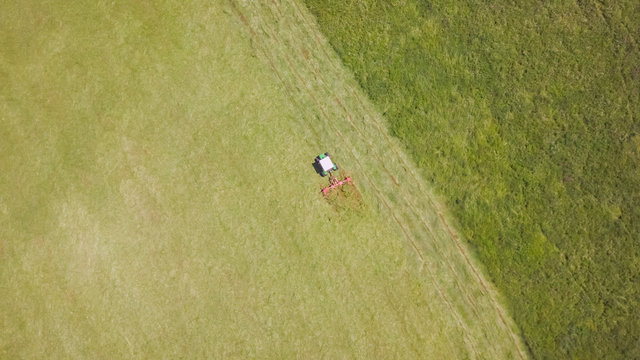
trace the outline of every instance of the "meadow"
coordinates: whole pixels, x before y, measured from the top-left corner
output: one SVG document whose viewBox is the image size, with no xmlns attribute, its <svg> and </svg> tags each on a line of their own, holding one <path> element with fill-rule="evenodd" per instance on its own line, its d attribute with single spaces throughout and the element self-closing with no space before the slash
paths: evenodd
<svg viewBox="0 0 640 360">
<path fill-rule="evenodd" d="M 640 206 L 640 8 L 637 1 L 524 2 L 494 1 L 350 1 L 305 0 L 320 27 L 345 64 L 354 72 L 356 79 L 387 120 L 392 134 L 398 137 L 431 186 L 444 197 L 465 239 L 469 242 L 504 296 L 533 356 L 542 359 L 573 358 L 640 359 Z"/>
<path fill-rule="evenodd" d="M 6 1 L 0 5 L 0 359 L 237 358 L 487 358 L 526 358 L 528 354 L 501 296 L 483 274 L 484 269 L 466 249 L 444 209 L 396 141 L 388 135 L 385 122 L 319 32 L 312 17 L 301 3 L 170 1 L 153 2 L 115 1 L 36 2 Z M 320 189 L 327 182 L 312 170 L 313 157 L 328 150 L 357 187 L 347 200 L 323 198 Z"/>
</svg>

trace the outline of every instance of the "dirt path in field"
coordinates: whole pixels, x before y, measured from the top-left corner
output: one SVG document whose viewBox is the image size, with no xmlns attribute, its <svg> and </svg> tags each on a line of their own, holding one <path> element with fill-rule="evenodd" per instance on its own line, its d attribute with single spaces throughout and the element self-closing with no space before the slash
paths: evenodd
<svg viewBox="0 0 640 360">
<path fill-rule="evenodd" d="M 296 0 L 271 1 L 258 4 L 243 4 L 235 0 L 229 0 L 235 14 L 249 33 L 258 55 L 266 60 L 278 79 L 299 106 L 310 104 L 317 109 L 319 117 L 316 121 L 303 120 L 311 133 L 322 144 L 332 144 L 332 133 L 339 141 L 340 149 L 347 152 L 344 163 L 349 163 L 356 168 L 355 177 L 362 180 L 364 191 L 372 194 L 387 212 L 417 256 L 429 286 L 435 290 L 439 298 L 450 311 L 450 315 L 461 330 L 470 356 L 474 358 L 501 358 L 508 354 L 524 359 L 525 353 L 516 329 L 497 299 L 495 291 L 474 263 L 465 246 L 449 224 L 441 207 L 435 200 L 400 147 L 388 134 L 381 117 L 360 91 L 352 76 L 342 68 L 341 63 L 318 30 L 313 18 Z"/>
</svg>

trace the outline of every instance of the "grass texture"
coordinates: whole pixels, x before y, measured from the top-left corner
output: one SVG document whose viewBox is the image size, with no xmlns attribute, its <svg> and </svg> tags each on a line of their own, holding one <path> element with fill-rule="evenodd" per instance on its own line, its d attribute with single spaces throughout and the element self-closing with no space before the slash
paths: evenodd
<svg viewBox="0 0 640 360">
<path fill-rule="evenodd" d="M 390 124 L 391 132 L 400 139 L 427 179 L 446 200 L 465 238 L 473 245 L 501 292 L 507 296 L 510 308 L 533 355 L 538 358 L 640 358 L 640 206 L 640 8 L 637 1 L 522 2 L 498 1 L 348 1 L 306 0 L 325 35 Z"/>
<path fill-rule="evenodd" d="M 174 1 L 141 2 L 131 1 L 4 1 L 0 6 L 0 294 L 0 358 L 101 359 L 134 358 L 331 358 L 526 358 L 526 353 L 508 313 L 502 309 L 501 300 L 448 224 L 447 217 L 393 139 L 389 137 L 378 114 L 322 38 L 305 8 L 297 3 Z M 353 179 L 357 190 L 327 201 L 319 192 L 324 182 L 310 166 L 315 154 L 330 150 L 334 159 Z"/>
</svg>

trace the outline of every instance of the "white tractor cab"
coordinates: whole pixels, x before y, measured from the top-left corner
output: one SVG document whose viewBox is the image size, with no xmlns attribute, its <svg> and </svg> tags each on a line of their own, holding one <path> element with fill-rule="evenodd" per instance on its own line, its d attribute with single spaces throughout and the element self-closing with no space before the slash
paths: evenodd
<svg viewBox="0 0 640 360">
<path fill-rule="evenodd" d="M 329 155 L 326 151 L 325 153 L 318 155 L 315 159 L 315 167 L 320 175 L 323 176 L 330 175 L 331 171 L 339 170 L 338 169 L 337 165 L 333 163 Z"/>
</svg>

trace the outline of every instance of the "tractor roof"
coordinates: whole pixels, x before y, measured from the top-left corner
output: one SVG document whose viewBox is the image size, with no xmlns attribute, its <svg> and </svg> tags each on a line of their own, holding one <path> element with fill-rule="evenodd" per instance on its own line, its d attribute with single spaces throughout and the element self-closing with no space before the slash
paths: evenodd
<svg viewBox="0 0 640 360">
<path fill-rule="evenodd" d="M 334 165 L 329 156 L 326 156 L 318 161 L 323 170 L 325 171 L 329 171 L 333 169 Z"/>
</svg>

